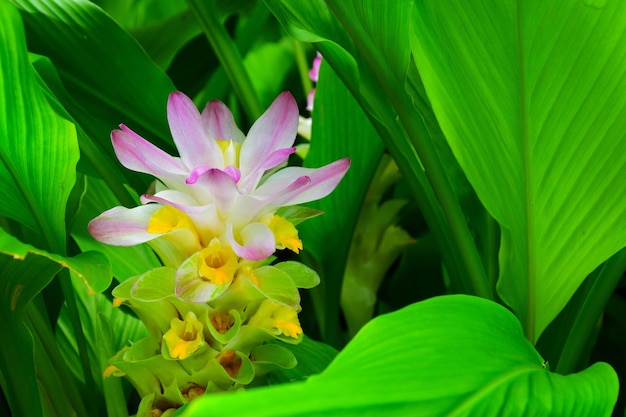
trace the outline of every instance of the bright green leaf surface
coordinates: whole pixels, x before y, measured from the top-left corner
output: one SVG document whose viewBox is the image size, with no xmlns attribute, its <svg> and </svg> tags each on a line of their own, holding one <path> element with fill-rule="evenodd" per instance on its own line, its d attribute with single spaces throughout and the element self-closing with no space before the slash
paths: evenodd
<svg viewBox="0 0 626 417">
<path fill-rule="evenodd" d="M 75 180 L 74 170 L 79 156 L 75 127 L 53 111 L 35 79 L 33 69 L 29 62 L 22 24 L 18 12 L 4 1 L 0 6 L 0 45 L 0 141 L 0 187 L 3 193 L 0 214 L 14 219 L 45 237 L 48 246 L 51 250 L 62 252 L 65 247 L 65 205 Z"/>
<path fill-rule="evenodd" d="M 476 297 L 456 295 L 434 298 L 375 319 L 363 328 L 321 375 L 311 377 L 306 383 L 289 384 L 230 395 L 209 396 L 191 403 L 183 416 L 190 417 L 219 413 L 222 417 L 233 416 L 402 416 L 413 415 L 436 416 L 497 416 L 609 416 L 617 398 L 618 384 L 617 377 L 611 366 L 599 362 L 581 373 L 564 376 L 551 373 L 543 368 L 541 358 L 524 336 L 519 322 L 509 311 L 495 303 Z"/>
<path fill-rule="evenodd" d="M 415 58 L 439 122 L 456 156 L 482 202 L 502 228 L 499 292 L 524 323 L 528 339 L 534 341 L 563 307 L 588 273 L 626 244 L 626 181 L 626 154 L 623 150 L 626 120 L 623 116 L 626 105 L 626 2 L 610 0 L 600 7 L 590 7 L 586 1 L 517 1 L 455 2 L 453 14 L 447 1 L 421 1 L 415 3 L 412 39 Z"/>
</svg>

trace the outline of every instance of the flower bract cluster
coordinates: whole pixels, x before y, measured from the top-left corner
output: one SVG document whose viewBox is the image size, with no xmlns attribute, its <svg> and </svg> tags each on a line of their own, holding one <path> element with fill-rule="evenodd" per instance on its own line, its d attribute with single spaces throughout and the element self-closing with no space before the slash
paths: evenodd
<svg viewBox="0 0 626 417">
<path fill-rule="evenodd" d="M 302 264 L 292 261 L 273 263 L 275 250 L 286 249 L 298 253 L 303 247 L 295 226 L 303 220 L 320 213 L 297 205 L 325 197 L 335 188 L 349 167 L 349 159 L 342 159 L 317 169 L 287 166 L 288 157 L 295 151 L 294 143 L 298 124 L 298 107 L 290 93 L 282 93 L 245 135 L 239 130 L 229 109 L 220 101 L 212 101 L 200 113 L 189 98 L 180 92 L 173 92 L 168 99 L 167 115 L 178 156 L 169 155 L 123 125 L 111 135 L 113 147 L 119 160 L 126 168 L 156 177 L 153 193 L 141 196 L 141 205 L 133 208 L 113 207 L 90 222 L 89 231 L 98 240 L 107 244 L 125 246 L 147 243 L 154 249 L 164 265 L 122 282 L 113 291 L 115 305 L 127 304 L 146 325 L 150 335 L 124 348 L 111 359 L 104 376 L 127 376 L 142 398 L 139 414 L 170 413 L 189 401 L 208 392 L 240 389 L 276 367 L 295 366 L 295 359 L 288 349 L 272 340 L 298 344 L 303 332 L 298 319 L 300 304 L 299 288 L 311 288 L 319 282 L 317 274 Z"/>
</svg>

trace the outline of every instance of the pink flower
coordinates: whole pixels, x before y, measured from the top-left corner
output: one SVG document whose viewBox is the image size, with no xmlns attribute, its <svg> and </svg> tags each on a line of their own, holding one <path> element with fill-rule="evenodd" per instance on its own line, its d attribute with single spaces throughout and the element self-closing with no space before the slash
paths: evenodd
<svg viewBox="0 0 626 417">
<path fill-rule="evenodd" d="M 298 110 L 296 102 L 288 92 L 282 93 L 253 125 L 246 136 L 236 125 L 229 109 L 220 101 L 210 101 L 201 114 L 187 96 L 179 92 L 173 92 L 168 99 L 167 114 L 172 135 L 180 156 L 172 156 L 153 145 L 123 125 L 111 134 L 114 150 L 121 163 L 128 169 L 152 175 L 157 178 L 155 194 L 141 196 L 142 206 L 133 208 L 115 207 L 101 214 L 89 224 L 90 233 L 98 240 L 113 245 L 132 245 L 164 238 L 169 248 L 174 247 L 172 262 L 178 263 L 207 245 L 215 238 L 227 243 L 239 257 L 251 260 L 265 259 L 275 251 L 276 247 L 274 232 L 268 227 L 266 219 L 280 207 L 295 205 L 323 198 L 335 188 L 349 167 L 351 161 L 347 157 L 317 169 L 286 166 L 288 158 L 295 150 L 293 146 L 298 126 Z"/>
</svg>

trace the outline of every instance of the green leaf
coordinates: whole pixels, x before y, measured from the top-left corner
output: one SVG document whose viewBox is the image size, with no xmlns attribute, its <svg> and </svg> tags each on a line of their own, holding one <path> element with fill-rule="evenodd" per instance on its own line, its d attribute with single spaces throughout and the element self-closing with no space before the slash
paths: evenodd
<svg viewBox="0 0 626 417">
<path fill-rule="evenodd" d="M 617 399 L 618 387 L 617 376 L 611 367 L 604 363 L 595 364 L 583 372 L 566 376 L 551 373 L 543 367 L 542 359 L 525 337 L 518 321 L 507 309 L 491 301 L 464 295 L 455 295 L 432 298 L 378 318 L 367 324 L 323 372 L 304 383 L 287 384 L 230 395 L 208 396 L 191 403 L 182 415 L 186 417 L 205 415 L 219 410 L 221 416 L 373 416 L 440 415 L 577 416 L 609 416 Z"/>
<path fill-rule="evenodd" d="M 110 285 L 112 276 L 110 264 L 107 258 L 99 252 L 85 252 L 73 257 L 66 257 L 38 249 L 31 245 L 23 243 L 0 228 L 0 253 L 8 255 L 28 266 L 38 268 L 45 264 L 56 271 L 52 274 L 26 273 L 3 276 L 1 283 L 5 305 L 11 305 L 11 311 L 20 310 L 36 295 L 46 287 L 56 273 L 62 268 L 66 268 L 77 275 L 85 285 L 91 294 L 104 291 Z"/>
<path fill-rule="evenodd" d="M 282 90 L 286 79 L 294 66 L 294 57 L 291 42 L 284 37 L 280 42 L 274 43 L 267 42 L 256 48 L 248 52 L 244 60 L 244 64 L 248 73 L 253 75 L 251 79 L 252 84 L 257 92 L 261 104 L 264 109 L 268 107 Z"/>
<path fill-rule="evenodd" d="M 412 38 L 413 52 L 427 92 L 442 129 L 453 151 L 482 202 L 502 228 L 498 291 L 505 302 L 510 305 L 524 324 L 527 337 L 534 342 L 564 306 L 587 275 L 626 244 L 626 216 L 624 171 L 626 155 L 620 148 L 624 142 L 626 97 L 622 92 L 626 82 L 626 2 L 610 0 L 601 7 L 590 7 L 586 1 L 517 1 L 458 2 L 452 14 L 446 1 L 421 1 L 415 3 Z"/>
<path fill-rule="evenodd" d="M 75 127 L 55 112 L 37 83 L 33 69 L 29 61 L 22 24 L 19 15 L 11 5 L 4 2 L 0 8 L 0 42 L 3 46 L 0 51 L 0 184 L 4 197 L 0 209 L 0 214 L 16 220 L 44 237 L 48 248 L 61 253 L 65 250 L 65 205 L 75 180 L 75 168 L 79 155 Z"/>
<path fill-rule="evenodd" d="M 153 61 L 165 70 L 169 67 L 178 52 L 190 41 L 201 34 L 201 28 L 194 16 L 188 9 L 182 12 L 160 19 L 133 31 L 133 35 L 141 44 Z"/>
<path fill-rule="evenodd" d="M 57 69 L 71 99 L 62 101 L 65 107 L 91 138 L 101 146 L 101 152 L 107 152 L 110 157 L 114 158 L 109 138 L 110 131 L 122 122 L 155 143 L 160 147 L 169 150 L 173 149 L 165 116 L 167 96 L 175 88 L 172 82 L 150 59 L 138 43 L 106 14 L 92 3 L 85 0 L 10 0 L 20 9 L 27 28 L 29 47 L 31 51 L 49 57 Z"/>
<path fill-rule="evenodd" d="M 315 108 L 313 113 L 311 146 L 305 162 L 307 167 L 318 167 L 344 157 L 351 157 L 351 167 L 337 188 L 327 197 L 310 205 L 315 208 L 324 211 L 324 215 L 312 219 L 299 226 L 305 252 L 309 251 L 321 265 L 322 284 L 315 290 L 318 294 L 317 303 L 318 314 L 323 314 L 321 321 L 322 331 L 326 342 L 332 345 L 336 343 L 338 320 L 339 313 L 338 308 L 344 270 L 357 218 L 364 197 L 384 148 L 382 141 L 357 103 L 329 66 L 322 62 L 315 98 Z M 358 146 L 354 146 L 354 140 L 358 140 Z"/>
<path fill-rule="evenodd" d="M 303 41 L 317 42 L 316 46 L 363 109 L 398 165 L 441 249 L 442 257 L 450 276 L 451 286 L 454 291 L 465 291 L 489 298 L 494 297 L 472 235 L 450 179 L 455 168 L 447 168 L 441 155 L 441 148 L 431 136 L 433 116 L 419 114 L 414 107 L 415 101 L 406 91 L 405 79 L 410 48 L 409 37 L 406 21 L 412 6 L 410 1 L 379 2 L 375 5 L 389 11 L 375 16 L 354 1 L 322 1 L 292 2 L 285 0 L 266 0 L 267 5 L 291 35 Z M 419 84 L 412 78 L 411 93 L 415 92 Z M 420 111 L 429 110 L 427 106 L 418 106 Z M 390 36 L 386 28 L 392 28 Z M 396 26 L 403 29 L 396 32 Z"/>
<path fill-rule="evenodd" d="M 92 389 L 105 394 L 108 415 L 115 416 L 127 416 L 121 410 L 126 411 L 126 398 L 121 387 L 122 380 L 117 377 L 103 378 L 103 372 L 109 363 L 109 359 L 120 349 L 139 339 L 147 334 L 145 326 L 139 319 L 119 308 L 114 308 L 109 298 L 102 294 L 89 294 L 75 277 L 72 281 L 74 285 L 82 328 L 82 335 L 85 339 L 88 348 L 89 362 L 91 366 L 90 371 L 96 384 Z M 83 372 L 78 352 L 76 337 L 71 325 L 68 309 L 64 306 L 61 311 L 57 324 L 56 335 L 57 345 L 70 370 L 78 379 L 83 379 Z"/>
<path fill-rule="evenodd" d="M 342 10 L 341 16 L 349 16 L 360 24 L 363 31 L 360 35 L 368 37 L 371 44 L 387 58 L 387 63 L 397 80 L 404 80 L 408 72 L 410 57 L 410 46 L 407 35 L 409 30 L 410 16 L 407 12 L 410 8 L 410 0 L 396 0 L 392 2 L 373 0 L 363 0 L 355 1 L 335 0 L 328 2 L 333 10 Z"/>
<path fill-rule="evenodd" d="M 291 351 L 297 360 L 297 366 L 291 369 L 280 369 L 273 372 L 267 377 L 270 385 L 303 380 L 313 375 L 321 373 L 337 355 L 338 351 L 330 346 L 326 344 L 316 341 L 304 335 L 302 342 L 298 344 L 286 344 L 278 342 L 269 342 L 277 344 Z"/>
<path fill-rule="evenodd" d="M 42 402 L 38 385 L 38 379 L 35 371 L 34 356 L 35 342 L 24 310 L 28 302 L 48 284 L 62 267 L 45 257 L 32 257 L 27 261 L 20 260 L 13 256 L 0 254 L 0 314 L 2 318 L 0 322 L 0 337 L 6 344 L 0 351 L 0 382 L 3 392 L 14 415 L 42 416 Z M 20 243 L 9 235 L 3 233 L 3 236 L 12 239 L 11 243 Z M 4 7 L 0 3 L 0 11 Z M 7 243 L 7 238 L 2 240 Z"/>
<path fill-rule="evenodd" d="M 293 281 L 298 288 L 310 289 L 316 286 L 320 283 L 320 279 L 317 273 L 312 269 L 301 263 L 293 261 L 285 261 L 274 265 L 274 267 L 286 273 Z"/>
</svg>

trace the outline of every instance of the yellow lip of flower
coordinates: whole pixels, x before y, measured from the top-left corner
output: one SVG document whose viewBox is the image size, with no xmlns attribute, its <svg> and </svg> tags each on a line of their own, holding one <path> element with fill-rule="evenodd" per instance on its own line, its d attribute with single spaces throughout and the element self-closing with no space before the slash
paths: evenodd
<svg viewBox="0 0 626 417">
<path fill-rule="evenodd" d="M 276 249 L 289 249 L 298 254 L 303 247 L 302 242 L 298 237 L 298 232 L 293 224 L 283 217 L 273 214 L 275 215 L 267 216 L 260 221 L 267 225 L 275 236 Z"/>
<path fill-rule="evenodd" d="M 222 245 L 218 238 L 214 238 L 207 247 L 201 250 L 199 269 L 199 274 L 206 280 L 216 285 L 222 285 L 230 283 L 234 276 L 238 264 L 238 260 L 235 254 L 230 247 Z"/>
<path fill-rule="evenodd" d="M 203 332 L 203 325 L 197 318 L 194 313 L 189 311 L 182 322 L 177 318 L 171 319 L 170 329 L 162 336 L 167 346 L 169 354 L 172 358 L 181 360 L 185 359 L 197 351 L 204 341 Z"/>
<path fill-rule="evenodd" d="M 264 329 L 276 335 L 284 335 L 289 337 L 296 338 L 303 333 L 297 315 L 297 311 L 290 307 L 270 300 L 264 300 L 257 311 L 249 321 L 249 325 Z"/>
<path fill-rule="evenodd" d="M 191 232 L 195 238 L 199 241 L 199 234 L 195 225 L 189 216 L 180 210 L 174 207 L 165 205 L 151 215 L 147 229 L 148 233 L 159 234 L 163 234 L 177 230 L 187 230 Z"/>
</svg>

